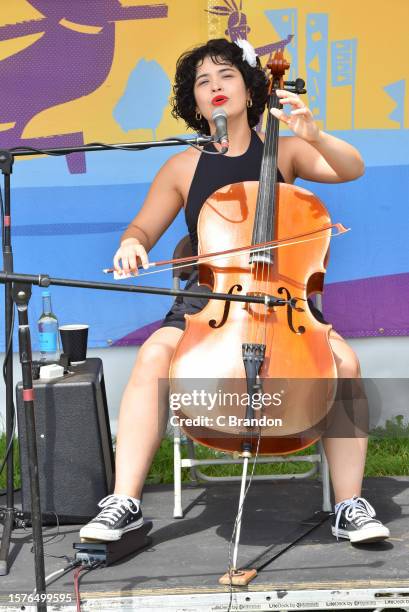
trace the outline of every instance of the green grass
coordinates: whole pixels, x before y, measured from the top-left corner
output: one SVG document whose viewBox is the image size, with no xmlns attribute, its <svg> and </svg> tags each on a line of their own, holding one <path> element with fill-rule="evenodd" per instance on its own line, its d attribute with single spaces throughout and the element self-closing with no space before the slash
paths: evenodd
<svg viewBox="0 0 409 612">
<path fill-rule="evenodd" d="M 384 427 L 375 429 L 371 434 L 368 446 L 368 455 L 365 473 L 366 476 L 385 476 L 394 475 L 409 476 L 409 423 L 405 423 L 403 415 L 400 415 L 391 420 L 387 420 Z"/>
<path fill-rule="evenodd" d="M 14 487 L 18 489 L 21 485 L 20 469 L 19 458 L 18 441 L 15 437 L 13 445 L 14 463 Z M 5 455 L 6 449 L 6 437 L 4 433 L 0 437 L 0 464 L 2 463 Z M 5 466 L 0 476 L 0 489 L 2 490 L 6 488 L 6 478 L 7 466 Z"/>
<path fill-rule="evenodd" d="M 409 476 L 409 423 L 405 423 L 401 415 L 387 422 L 383 428 L 377 428 L 372 432 L 369 440 L 365 476 Z M 168 438 L 163 440 L 160 448 L 156 455 L 147 479 L 149 484 L 168 484 L 173 482 L 173 441 Z M 282 474 L 289 473 L 298 473 L 308 470 L 312 464 L 306 462 L 288 464 L 282 463 L 257 465 L 255 471 L 258 475 L 270 473 Z M 201 468 L 203 472 L 211 476 L 229 476 L 241 474 L 241 465 L 236 466 L 207 466 Z M 201 446 L 196 446 L 196 452 L 197 458 L 222 458 L 223 453 Z M 18 458 L 18 444 L 15 440 L 15 474 L 14 483 L 15 487 L 20 487 L 20 472 Z M 2 461 L 5 453 L 5 433 L 0 438 L 0 461 Z M 182 480 L 185 482 L 189 481 L 189 469 L 185 467 L 182 471 Z M 0 476 L 0 488 L 5 488 L 5 469 Z M 317 451 L 313 446 L 297 454 L 311 454 Z M 187 457 L 186 445 L 182 444 L 182 456 Z"/>
</svg>

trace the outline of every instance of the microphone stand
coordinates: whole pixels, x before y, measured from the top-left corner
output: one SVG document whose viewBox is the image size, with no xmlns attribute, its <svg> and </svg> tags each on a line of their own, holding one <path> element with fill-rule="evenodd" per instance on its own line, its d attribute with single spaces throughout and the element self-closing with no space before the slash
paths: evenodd
<svg viewBox="0 0 409 612">
<path fill-rule="evenodd" d="M 6 452 L 5 456 L 6 464 L 6 508 L 0 510 L 0 520 L 4 523 L 0 552 L 0 575 L 6 575 L 8 571 L 8 555 L 12 530 L 15 526 L 14 491 L 14 467 L 13 440 L 15 420 L 13 397 L 13 343 L 12 339 L 13 329 L 13 309 L 14 309 L 11 283 L 6 283 L 5 288 L 4 302 L 5 320 L 5 358 L 3 367 L 6 389 Z M 3 266 L 6 273 L 13 273 L 13 258 L 11 242 L 10 184 L 10 177 L 14 159 L 10 151 L 0 151 L 0 168 L 4 177 L 4 203 L 0 193 L 0 199 L 3 225 L 2 232 Z"/>
<path fill-rule="evenodd" d="M 66 155 L 72 153 L 79 152 L 113 150 L 127 150 L 131 151 L 144 150 L 152 147 L 194 145 L 199 146 L 204 145 L 215 140 L 212 136 L 196 136 L 189 138 L 172 138 L 161 141 L 154 141 L 130 143 L 111 145 L 96 143 L 75 147 L 64 147 L 39 150 L 31 148 L 18 147 L 8 150 L 0 150 L 0 169 L 4 177 L 4 203 L 0 189 L 0 203 L 3 224 L 2 233 L 3 268 L 5 273 L 9 274 L 13 272 L 13 257 L 11 239 L 11 197 L 10 192 L 11 180 L 14 158 L 19 156 L 56 155 Z M 6 466 L 6 508 L 0 508 L 0 521 L 4 526 L 1 540 L 0 555 L 0 576 L 7 575 L 9 571 L 9 554 L 11 535 L 14 528 L 22 524 L 16 519 L 17 513 L 14 507 L 14 487 L 13 478 L 14 468 L 13 439 L 15 427 L 15 416 L 13 394 L 13 302 L 11 281 L 6 279 L 5 284 L 4 311 L 5 315 L 5 358 L 3 367 L 6 390 L 6 452 L 5 456 Z"/>
<path fill-rule="evenodd" d="M 155 287 L 119 286 L 112 283 L 99 283 L 66 279 L 51 279 L 45 275 L 13 274 L 13 260 L 11 240 L 11 212 L 10 179 L 15 156 L 52 155 L 65 155 L 76 152 L 115 150 L 143 150 L 149 148 L 163 146 L 203 145 L 220 140 L 211 136 L 196 136 L 188 139 L 172 138 L 161 141 L 153 141 L 112 145 L 97 143 L 75 147 L 64 147 L 39 150 L 30 148 L 18 147 L 8 150 L 0 150 L 0 169 L 4 176 L 4 203 L 0 192 L 0 205 L 4 223 L 2 230 L 3 262 L 4 270 L 0 274 L 0 283 L 5 285 L 5 359 L 3 367 L 6 385 L 6 453 L 5 460 L 7 465 L 6 508 L 0 510 L 0 520 L 4 525 L 0 550 L 0 576 L 9 574 L 9 553 L 12 530 L 22 525 L 14 505 L 14 485 L 13 481 L 14 469 L 13 440 L 15 421 L 13 394 L 13 344 L 12 340 L 13 328 L 14 300 L 17 305 L 19 320 L 19 346 L 22 371 L 27 434 L 30 464 L 31 509 L 35 558 L 36 586 L 37 594 L 45 593 L 45 576 L 42 537 L 41 507 L 40 502 L 31 367 L 31 341 L 28 323 L 27 307 L 31 294 L 31 285 L 35 284 L 46 288 L 51 284 L 67 286 L 168 295 L 258 303 L 262 303 L 268 306 L 281 306 L 294 307 L 291 302 L 273 296 L 267 297 L 257 297 L 226 294 L 214 294 L 180 291 L 173 289 L 159 289 Z M 38 610 L 47 610 L 46 602 L 38 602 Z"/>
</svg>

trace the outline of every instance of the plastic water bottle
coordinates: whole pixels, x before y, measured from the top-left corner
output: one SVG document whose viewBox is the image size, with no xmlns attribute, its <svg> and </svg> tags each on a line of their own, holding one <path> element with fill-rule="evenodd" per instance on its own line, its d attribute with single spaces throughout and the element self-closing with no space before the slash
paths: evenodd
<svg viewBox="0 0 409 612">
<path fill-rule="evenodd" d="M 40 349 L 40 361 L 45 362 L 58 361 L 59 357 L 58 348 L 58 321 L 56 316 L 52 311 L 50 291 L 47 290 L 42 292 L 42 313 L 38 321 L 38 326 Z"/>
</svg>

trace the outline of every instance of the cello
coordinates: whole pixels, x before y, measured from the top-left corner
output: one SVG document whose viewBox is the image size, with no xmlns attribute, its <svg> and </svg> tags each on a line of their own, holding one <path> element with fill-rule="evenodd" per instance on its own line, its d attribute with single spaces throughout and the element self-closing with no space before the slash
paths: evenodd
<svg viewBox="0 0 409 612">
<path fill-rule="evenodd" d="M 198 314 L 186 315 L 186 328 L 174 352 L 169 371 L 171 396 L 199 399 L 178 405 L 175 412 L 183 431 L 198 443 L 224 451 L 269 454 L 287 454 L 308 447 L 321 436 L 319 425 L 325 421 L 335 397 L 337 370 L 329 339 L 331 325 L 317 321 L 310 310 L 308 297 L 322 290 L 331 236 L 331 219 L 323 203 L 309 191 L 293 185 L 276 183 L 279 121 L 268 112 L 260 179 L 227 185 L 213 193 L 202 206 L 198 221 L 198 254 L 215 253 L 223 245 L 228 255 L 199 263 L 199 283 L 218 293 L 265 297 L 265 304 L 210 300 Z M 268 66 L 271 72 L 269 79 L 268 110 L 280 107 L 276 89 L 285 89 L 283 76 L 289 65 L 279 50 Z M 273 241 L 281 248 L 259 248 L 246 252 L 242 245 L 262 245 Z M 270 305 L 268 297 L 273 295 L 283 298 L 283 305 Z M 299 236 L 314 236 L 300 241 Z M 234 400 L 233 405 L 226 402 L 226 398 Z"/>
</svg>

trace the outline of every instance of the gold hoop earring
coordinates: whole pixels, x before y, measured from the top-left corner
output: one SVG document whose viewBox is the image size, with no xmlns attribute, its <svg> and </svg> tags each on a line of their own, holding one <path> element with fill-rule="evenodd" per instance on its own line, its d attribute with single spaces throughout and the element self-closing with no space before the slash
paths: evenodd
<svg viewBox="0 0 409 612">
<path fill-rule="evenodd" d="M 253 106 L 253 102 L 251 98 L 247 100 L 247 108 L 251 108 Z"/>
<path fill-rule="evenodd" d="M 196 111 L 195 116 L 196 119 L 199 123 L 202 119 L 202 114 L 200 112 Z"/>
</svg>

